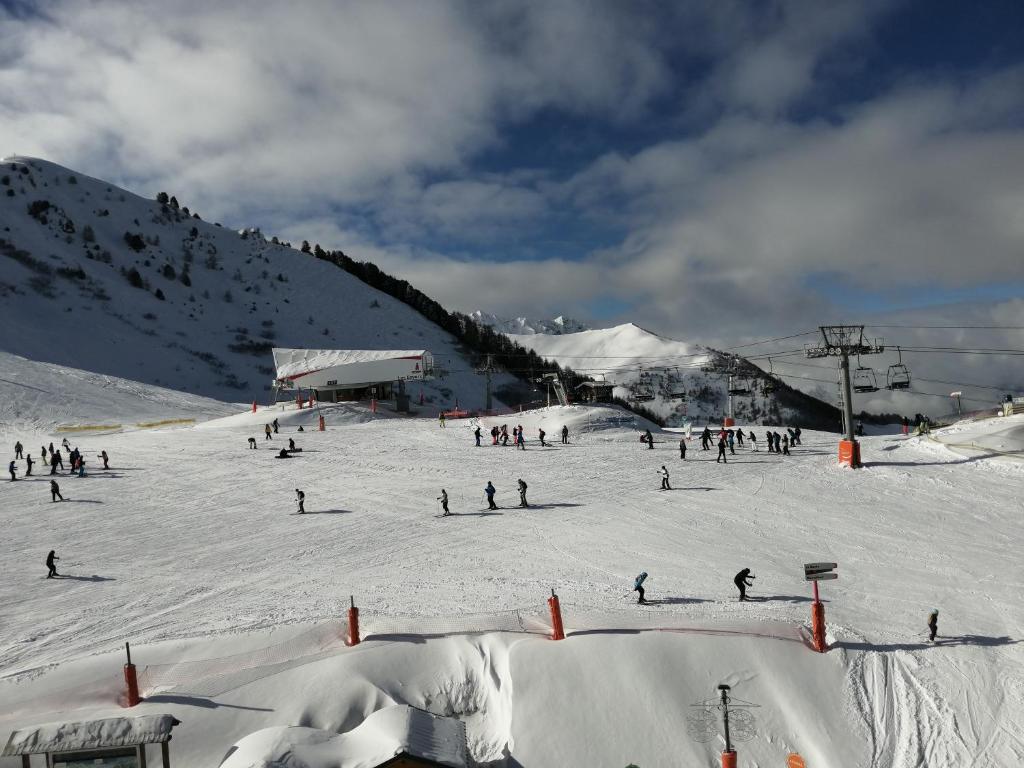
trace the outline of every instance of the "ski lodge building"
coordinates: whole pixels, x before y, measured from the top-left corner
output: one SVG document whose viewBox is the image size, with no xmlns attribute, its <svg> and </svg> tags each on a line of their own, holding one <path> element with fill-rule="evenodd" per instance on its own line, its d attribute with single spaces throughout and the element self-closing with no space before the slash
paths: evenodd
<svg viewBox="0 0 1024 768">
<path fill-rule="evenodd" d="M 425 350 L 330 350 L 274 348 L 272 352 L 275 370 L 273 387 L 275 398 L 280 391 L 299 394 L 312 391 L 319 402 L 339 402 L 365 400 L 394 400 L 397 412 L 409 411 L 409 396 L 405 390 L 405 381 L 433 379 L 434 367 L 432 354 Z"/>
</svg>

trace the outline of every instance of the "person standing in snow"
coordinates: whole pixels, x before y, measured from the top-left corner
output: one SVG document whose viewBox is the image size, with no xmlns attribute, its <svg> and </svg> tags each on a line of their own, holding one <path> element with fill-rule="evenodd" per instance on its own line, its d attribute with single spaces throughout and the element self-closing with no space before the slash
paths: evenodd
<svg viewBox="0 0 1024 768">
<path fill-rule="evenodd" d="M 80 457 L 78 459 L 78 477 L 83 479 L 86 475 L 85 470 L 85 462 L 84 458 Z"/>
<path fill-rule="evenodd" d="M 444 412 L 439 412 L 439 428 L 446 428 L 446 418 Z"/>
<path fill-rule="evenodd" d="M 648 428 L 644 433 L 643 440 L 647 442 L 648 449 L 653 449 L 653 437 L 651 432 Z"/>
<path fill-rule="evenodd" d="M 524 429 L 520 426 L 516 435 L 516 441 L 517 447 L 521 450 L 526 450 L 525 446 Z"/>
<path fill-rule="evenodd" d="M 759 452 L 757 441 L 755 433 L 754 434 L 752 430 L 748 435 L 752 451 L 755 452 Z"/>
<path fill-rule="evenodd" d="M 662 465 L 661 470 L 658 472 L 661 476 L 661 486 L 660 490 L 671 490 L 669 483 L 669 473 L 665 465 Z"/>
<path fill-rule="evenodd" d="M 279 430 L 279 423 L 277 418 L 275 418 L 272 423 L 273 431 L 274 434 L 277 434 Z"/>
<path fill-rule="evenodd" d="M 938 609 L 933 609 L 929 616 L 927 625 L 929 630 L 929 640 L 934 643 L 937 635 Z"/>
<path fill-rule="evenodd" d="M 481 429 L 479 425 L 475 427 L 474 434 L 476 447 L 481 447 Z"/>
<path fill-rule="evenodd" d="M 50 480 L 50 486 L 52 502 L 56 502 L 58 498 L 62 501 L 64 500 L 60 492 L 59 484 L 54 480 Z"/>
<path fill-rule="evenodd" d="M 485 488 L 485 493 L 487 498 L 488 504 L 488 509 L 498 509 L 498 508 L 494 501 L 496 490 L 491 481 L 488 482 Z"/>
<path fill-rule="evenodd" d="M 794 434 L 793 445 L 802 445 L 801 434 L 801 430 L 798 425 L 794 430 Z"/>
<path fill-rule="evenodd" d="M 46 578 L 52 578 L 61 576 L 57 573 L 54 561 L 61 559 L 55 555 L 55 550 L 50 550 L 46 559 L 46 565 L 48 569 L 48 574 Z"/>
<path fill-rule="evenodd" d="M 44 464 L 48 466 L 49 462 L 47 458 L 47 452 L 45 446 L 42 446 L 41 454 L 41 458 Z"/>
<path fill-rule="evenodd" d="M 639 592 L 638 604 L 642 604 L 646 603 L 645 596 L 645 591 L 642 585 L 648 576 L 647 572 L 641 572 L 635 579 L 633 591 Z"/>
<path fill-rule="evenodd" d="M 441 494 L 442 495 L 436 498 L 440 501 L 443 509 L 443 515 L 447 516 L 450 514 L 448 506 L 448 496 L 445 489 L 442 488 Z"/>
<path fill-rule="evenodd" d="M 19 440 L 15 445 L 15 459 L 23 458 L 23 447 Z"/>
<path fill-rule="evenodd" d="M 25 477 L 31 476 L 33 463 L 34 463 L 31 457 L 31 453 L 26 456 L 27 471 L 26 469 Z"/>
<path fill-rule="evenodd" d="M 248 440 L 248 445 L 249 449 L 253 449 L 253 450 L 257 449 L 256 440 L 254 437 L 249 437 Z"/>
<path fill-rule="evenodd" d="M 702 451 L 708 451 L 710 448 L 711 434 L 710 430 L 708 426 L 706 426 L 702 433 L 701 438 Z"/>
<path fill-rule="evenodd" d="M 790 455 L 789 447 L 790 445 L 790 439 L 788 435 L 784 435 L 782 438 L 782 451 L 784 455 Z"/>
<path fill-rule="evenodd" d="M 507 424 L 503 424 L 500 431 L 501 437 L 502 446 L 507 448 L 509 437 Z"/>
<path fill-rule="evenodd" d="M 739 601 L 747 601 L 746 592 L 746 588 L 752 586 L 752 583 L 747 580 L 757 578 L 751 573 L 749 568 L 745 568 L 734 576 L 734 583 L 737 587 L 740 593 Z"/>
<path fill-rule="evenodd" d="M 70 452 L 71 448 L 70 444 L 67 438 L 65 437 L 62 441 L 62 446 L 64 450 Z"/>
<path fill-rule="evenodd" d="M 51 468 L 50 475 L 56 475 L 57 471 L 58 463 L 55 453 L 51 460 L 50 466 Z"/>
<path fill-rule="evenodd" d="M 727 433 L 727 440 L 729 451 L 732 455 L 735 455 L 735 439 L 733 430 L 729 429 Z"/>
<path fill-rule="evenodd" d="M 527 485 L 520 477 L 517 483 L 520 496 L 520 507 L 529 507 L 526 497 Z"/>
<path fill-rule="evenodd" d="M 304 514 L 304 505 L 305 493 L 299 489 L 295 489 L 298 506 L 298 514 Z"/>
<path fill-rule="evenodd" d="M 736 441 L 739 447 L 742 448 L 744 447 L 744 434 L 742 428 L 739 428 L 736 433 Z"/>
<path fill-rule="evenodd" d="M 716 459 L 716 463 L 720 463 L 722 462 L 727 463 L 726 448 L 726 442 L 724 436 L 720 436 L 717 444 L 718 450 L 718 455 Z"/>
<path fill-rule="evenodd" d="M 686 449 L 687 451 L 686 438 L 684 437 L 680 439 L 679 445 L 680 455 L 680 459 L 685 461 L 686 457 Z"/>
<path fill-rule="evenodd" d="M 264 430 L 265 436 L 265 440 L 272 440 L 272 435 L 271 437 L 272 429 L 270 424 L 265 424 L 265 428 Z"/>
<path fill-rule="evenodd" d="M 101 450 L 101 454 L 99 456 L 103 462 L 103 470 L 109 470 L 109 458 L 107 453 L 105 450 Z"/>
<path fill-rule="evenodd" d="M 545 443 L 545 438 L 546 434 L 543 428 L 539 428 L 539 433 L 538 431 L 539 439 L 540 443 L 542 447 L 547 447 L 548 444 Z"/>
<path fill-rule="evenodd" d="M 568 435 L 569 431 L 567 426 L 563 425 L 561 432 L 562 444 L 568 444 Z"/>
<path fill-rule="evenodd" d="M 11 460 L 9 464 L 9 469 L 10 477 L 11 481 L 17 481 L 16 470 L 16 464 L 14 460 Z"/>
</svg>

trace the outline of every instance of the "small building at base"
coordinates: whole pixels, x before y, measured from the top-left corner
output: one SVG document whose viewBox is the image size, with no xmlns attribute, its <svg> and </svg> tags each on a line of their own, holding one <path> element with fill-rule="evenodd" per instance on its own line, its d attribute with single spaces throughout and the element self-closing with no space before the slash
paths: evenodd
<svg viewBox="0 0 1024 768">
<path fill-rule="evenodd" d="M 576 388 L 578 402 L 593 403 L 605 403 L 612 402 L 613 396 L 614 384 L 606 382 L 599 382 L 590 381 L 581 383 Z"/>
<path fill-rule="evenodd" d="M 18 729 L 11 734 L 0 757 L 21 757 L 22 768 L 33 767 L 31 755 L 43 755 L 46 761 L 34 765 L 50 768 L 68 768 L 82 766 L 110 766 L 118 768 L 147 768 L 147 744 L 161 744 L 162 768 L 170 768 L 168 743 L 171 738 L 171 730 L 181 722 L 169 714 L 135 717 L 123 717 L 67 723 L 53 723 Z"/>
</svg>

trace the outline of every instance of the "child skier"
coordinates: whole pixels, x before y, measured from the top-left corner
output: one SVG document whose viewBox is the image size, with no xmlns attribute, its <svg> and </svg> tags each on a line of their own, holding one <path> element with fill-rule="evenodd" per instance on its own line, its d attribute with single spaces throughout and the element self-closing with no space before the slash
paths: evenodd
<svg viewBox="0 0 1024 768">
<path fill-rule="evenodd" d="M 726 448 L 726 442 L 724 436 L 720 436 L 718 443 L 718 455 L 716 458 L 716 463 L 724 462 L 727 463 Z"/>
<path fill-rule="evenodd" d="M 103 470 L 109 470 L 109 463 L 108 465 L 109 458 L 107 453 L 104 449 L 99 456 L 103 462 Z"/>
<path fill-rule="evenodd" d="M 480 447 L 481 443 L 481 429 L 479 425 L 475 428 L 474 433 L 476 447 Z"/>
<path fill-rule="evenodd" d="M 295 488 L 298 505 L 298 514 L 304 514 L 304 502 L 305 496 L 304 492 Z"/>
<path fill-rule="evenodd" d="M 669 483 L 669 473 L 665 465 L 662 465 L 661 470 L 658 472 L 661 476 L 661 490 L 671 490 Z"/>
</svg>

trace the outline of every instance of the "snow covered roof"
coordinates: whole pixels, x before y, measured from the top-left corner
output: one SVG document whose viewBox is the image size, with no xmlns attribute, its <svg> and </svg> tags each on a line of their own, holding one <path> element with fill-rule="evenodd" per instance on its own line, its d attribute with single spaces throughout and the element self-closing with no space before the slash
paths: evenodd
<svg viewBox="0 0 1024 768">
<path fill-rule="evenodd" d="M 163 742 L 170 739 L 173 727 L 181 723 L 170 714 L 131 717 L 124 717 L 69 723 L 52 723 L 20 729 L 13 732 L 0 756 L 4 757 L 21 755 L 84 750 L 108 747 L 120 747 Z"/>
<path fill-rule="evenodd" d="M 420 359 L 429 353 L 425 350 L 330 350 L 273 348 L 272 352 L 278 379 L 286 379 L 333 367 L 350 364 L 400 359 Z"/>
<path fill-rule="evenodd" d="M 322 730 L 302 727 L 277 727 L 260 730 L 239 740 L 222 764 L 220 768 L 249 768 L 275 764 L 287 755 L 289 768 L 374 768 L 386 764 L 397 756 L 407 755 L 452 768 L 467 768 L 467 758 L 465 724 L 456 719 L 438 716 L 406 705 L 396 705 L 373 712 L 356 728 L 346 733 L 333 736 Z"/>
</svg>

